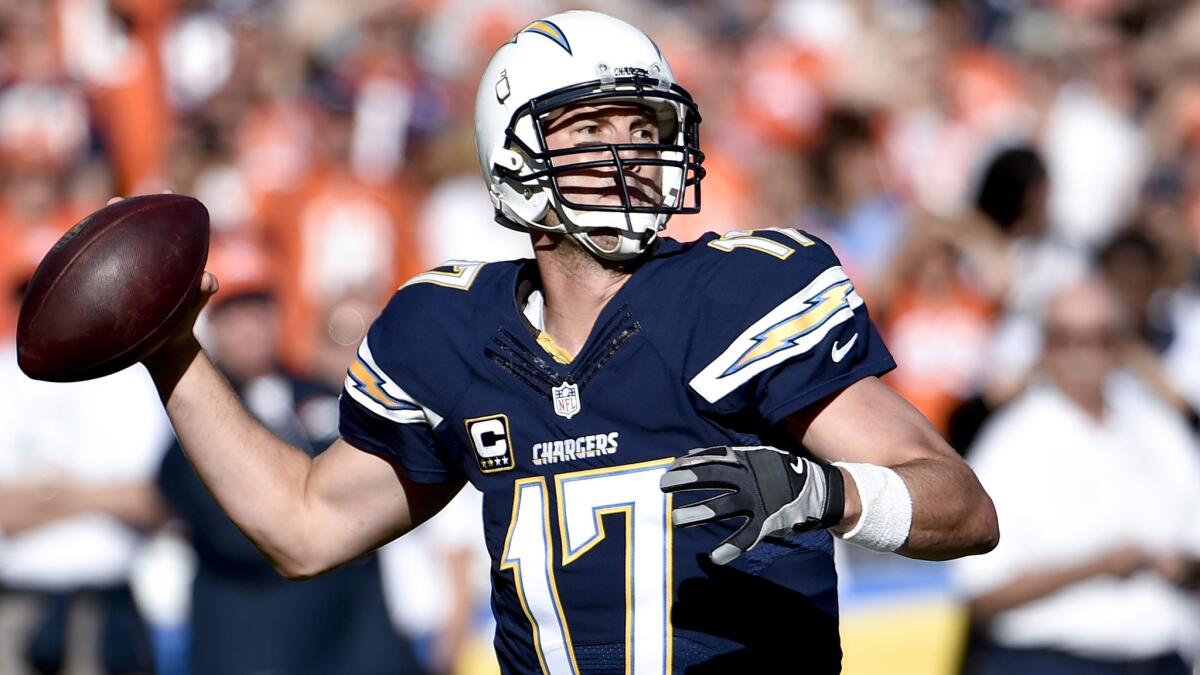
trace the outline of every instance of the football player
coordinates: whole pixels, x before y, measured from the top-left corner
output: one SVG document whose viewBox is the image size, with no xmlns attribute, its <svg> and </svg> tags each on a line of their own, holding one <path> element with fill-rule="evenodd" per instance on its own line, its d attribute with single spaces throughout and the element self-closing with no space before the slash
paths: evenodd
<svg viewBox="0 0 1200 675">
<path fill-rule="evenodd" d="M 486 542 L 491 554 L 496 651 L 505 672 L 726 672 L 736 667 L 786 666 L 818 674 L 840 668 L 832 537 L 913 557 L 941 559 L 988 551 L 999 539 L 994 509 L 972 473 L 922 416 L 876 378 L 894 365 L 852 283 L 827 245 L 794 229 L 774 229 L 706 236 L 686 245 L 659 235 L 672 214 L 698 211 L 703 171 L 697 107 L 651 39 L 624 22 L 595 12 L 568 12 L 533 22 L 500 47 L 480 82 L 476 105 L 477 149 L 499 224 L 531 233 L 536 259 L 487 264 L 456 261 L 417 276 L 400 288 L 371 329 L 349 369 L 341 401 L 341 438 L 316 459 L 283 444 L 246 415 L 190 334 L 183 330 L 147 363 L 188 455 L 221 504 L 283 574 L 296 580 L 322 573 L 402 534 L 433 515 L 468 482 L 483 493 Z"/>
</svg>

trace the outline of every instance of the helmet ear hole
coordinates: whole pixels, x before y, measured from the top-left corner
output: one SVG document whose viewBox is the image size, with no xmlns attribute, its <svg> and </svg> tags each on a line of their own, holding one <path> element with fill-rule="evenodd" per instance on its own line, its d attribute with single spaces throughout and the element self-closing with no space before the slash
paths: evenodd
<svg viewBox="0 0 1200 675">
<path fill-rule="evenodd" d="M 519 172 L 525 165 L 525 159 L 517 152 L 504 148 L 498 148 L 492 154 L 491 160 L 493 166 L 500 167 L 508 171 Z"/>
</svg>

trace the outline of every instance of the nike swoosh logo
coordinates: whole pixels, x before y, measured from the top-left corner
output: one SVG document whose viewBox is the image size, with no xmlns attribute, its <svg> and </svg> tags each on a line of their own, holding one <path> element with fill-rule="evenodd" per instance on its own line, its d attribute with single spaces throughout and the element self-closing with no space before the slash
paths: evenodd
<svg viewBox="0 0 1200 675">
<path fill-rule="evenodd" d="M 799 475 L 803 475 L 804 469 L 803 459 L 799 457 L 796 457 L 794 463 L 789 466 L 793 469 L 793 471 Z"/>
<path fill-rule="evenodd" d="M 834 363 L 841 362 L 857 340 L 859 334 L 855 333 L 850 340 L 843 345 L 839 345 L 837 341 L 834 342 L 831 353 Z"/>
</svg>

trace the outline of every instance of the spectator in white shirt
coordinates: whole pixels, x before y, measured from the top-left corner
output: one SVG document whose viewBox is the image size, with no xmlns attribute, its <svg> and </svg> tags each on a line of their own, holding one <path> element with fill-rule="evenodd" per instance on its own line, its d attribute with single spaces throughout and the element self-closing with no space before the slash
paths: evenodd
<svg viewBox="0 0 1200 675">
<path fill-rule="evenodd" d="M 955 561 L 956 578 L 968 599 L 969 613 L 981 643 L 967 655 L 966 672 L 976 674 L 1031 673 L 1188 675 L 1200 633 L 1200 603 L 1195 592 L 1200 575 L 1200 463 L 1196 443 L 1181 415 L 1117 366 L 1131 324 L 1115 293 L 1100 281 L 1091 279 L 1066 287 L 1049 301 L 1044 327 L 1045 349 L 1037 382 L 991 420 L 970 455 L 971 464 L 996 505 L 1002 537 L 992 554 Z"/>
<path fill-rule="evenodd" d="M 103 673 L 151 673 L 154 669 L 152 644 L 129 587 L 130 575 L 145 534 L 159 527 L 166 515 L 152 480 L 171 428 L 157 401 L 157 394 L 139 366 L 99 379 L 67 385 L 30 380 L 19 370 L 13 336 L 0 336 L 0 673 L 11 675 L 51 672 L 71 675 Z"/>
</svg>

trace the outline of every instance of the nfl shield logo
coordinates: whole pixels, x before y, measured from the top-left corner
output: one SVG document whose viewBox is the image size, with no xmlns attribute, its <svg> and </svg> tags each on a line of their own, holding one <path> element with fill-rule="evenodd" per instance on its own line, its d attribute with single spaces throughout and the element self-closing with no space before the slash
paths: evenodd
<svg viewBox="0 0 1200 675">
<path fill-rule="evenodd" d="M 552 389 L 554 407 L 556 414 L 565 418 L 570 419 L 580 411 L 581 407 L 577 384 L 565 382 L 559 386 Z"/>
</svg>

